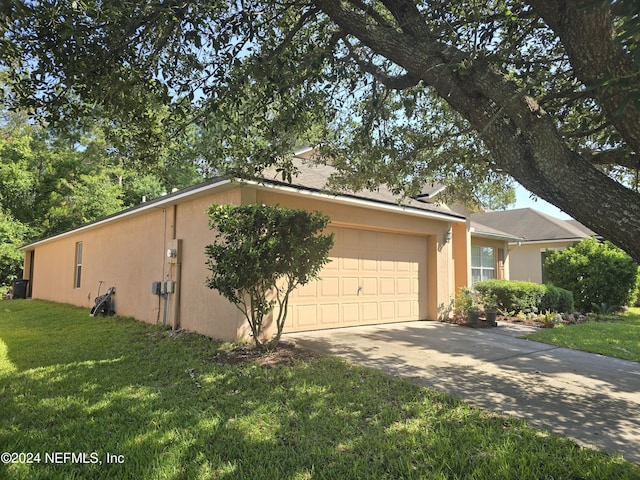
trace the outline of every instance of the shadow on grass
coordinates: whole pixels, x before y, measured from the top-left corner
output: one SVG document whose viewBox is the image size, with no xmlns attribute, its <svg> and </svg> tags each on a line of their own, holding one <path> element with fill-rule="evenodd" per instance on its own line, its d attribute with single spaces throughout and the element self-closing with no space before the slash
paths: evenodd
<svg viewBox="0 0 640 480">
<path fill-rule="evenodd" d="M 0 478 L 224 478 L 549 478 L 631 478 L 639 472 L 627 464 L 578 449 L 554 437 L 540 439 L 538 434 L 517 422 L 471 409 L 448 397 L 369 370 L 347 366 L 337 359 L 327 358 L 291 367 L 263 368 L 255 364 L 221 365 L 214 360 L 219 344 L 200 336 L 186 335 L 175 338 L 162 331 L 129 320 L 100 318 L 85 322 L 81 317 L 25 319 L 24 315 L 0 316 L 0 339 L 5 343 L 8 362 L 0 365 L 0 443 L 6 451 L 40 453 L 40 463 L 0 464 Z M 47 463 L 45 455 L 55 452 L 85 453 L 90 464 L 59 456 L 60 463 Z M 30 353 L 29 346 L 39 345 L 39 355 Z"/>
<path fill-rule="evenodd" d="M 441 390 L 482 408 L 519 417 L 538 427 L 575 439 L 585 445 L 623 454 L 629 460 L 640 464 L 640 372 L 635 363 L 518 339 L 495 330 L 481 331 L 432 322 L 416 322 L 379 327 L 370 327 L 291 335 L 301 344 L 322 352 L 340 356 L 348 361 L 374 368 Z"/>
</svg>

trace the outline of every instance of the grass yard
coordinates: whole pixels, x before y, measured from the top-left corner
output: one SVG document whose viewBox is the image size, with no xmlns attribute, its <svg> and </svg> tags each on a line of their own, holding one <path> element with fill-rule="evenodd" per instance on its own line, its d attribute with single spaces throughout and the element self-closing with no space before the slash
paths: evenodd
<svg viewBox="0 0 640 480">
<path fill-rule="evenodd" d="M 229 346 L 197 335 L 178 334 L 123 318 L 90 318 L 84 309 L 38 301 L 0 301 L 0 450 L 16 453 L 9 463 L 0 463 L 0 478 L 17 479 L 130 479 L 350 479 L 639 479 L 640 468 L 619 458 L 579 447 L 573 442 L 529 428 L 521 421 L 474 409 L 443 394 L 370 370 L 352 366 L 334 358 L 313 358 L 290 365 L 261 366 L 253 361 L 231 365 L 216 355 Z"/>
<path fill-rule="evenodd" d="M 575 349 L 633 361 L 640 362 L 640 308 L 631 308 L 619 319 L 609 321 L 591 322 L 574 325 L 558 325 L 552 329 L 541 329 L 525 338 L 541 342 Z"/>
</svg>

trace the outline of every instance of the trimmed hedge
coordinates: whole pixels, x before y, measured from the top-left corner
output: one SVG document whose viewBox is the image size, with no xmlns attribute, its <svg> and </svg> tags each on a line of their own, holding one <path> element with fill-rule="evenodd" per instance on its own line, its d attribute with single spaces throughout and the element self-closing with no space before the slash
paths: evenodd
<svg viewBox="0 0 640 480">
<path fill-rule="evenodd" d="M 571 291 L 551 285 L 543 285 L 547 288 L 539 307 L 539 311 L 543 312 L 548 310 L 554 312 L 570 313 L 575 311 L 574 299 L 573 294 Z"/>
<path fill-rule="evenodd" d="M 521 311 L 525 313 L 534 312 L 542 312 L 547 310 L 557 312 L 574 312 L 573 294 L 569 291 L 554 286 L 522 281 L 498 280 L 486 280 L 475 283 L 474 288 L 478 293 L 480 302 L 489 297 L 494 297 L 500 310 L 507 312 L 513 311 L 517 312 Z"/>
</svg>

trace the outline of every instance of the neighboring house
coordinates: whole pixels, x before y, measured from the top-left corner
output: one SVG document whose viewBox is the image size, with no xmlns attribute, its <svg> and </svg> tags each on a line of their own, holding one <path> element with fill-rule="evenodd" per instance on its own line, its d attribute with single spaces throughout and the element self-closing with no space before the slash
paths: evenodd
<svg viewBox="0 0 640 480">
<path fill-rule="evenodd" d="M 509 278 L 513 280 L 521 280 L 544 283 L 545 279 L 543 266 L 547 250 L 560 250 L 596 234 L 583 225 L 574 220 L 561 220 L 530 208 L 471 214 L 471 220 L 472 224 L 505 232 L 518 238 L 510 239 L 509 248 Z"/>
<path fill-rule="evenodd" d="M 290 184 L 272 178 L 259 181 L 220 177 L 145 203 L 71 231 L 24 246 L 25 278 L 30 281 L 31 297 L 84 306 L 89 311 L 101 285 L 101 294 L 110 286 L 117 288 L 114 300 L 116 312 L 150 323 L 168 324 L 225 340 L 247 336 L 246 322 L 238 310 L 219 294 L 205 286 L 208 271 L 205 262 L 205 246 L 213 241 L 214 233 L 209 229 L 207 212 L 208 205 L 260 203 L 321 211 L 332 219 L 328 230 L 335 233 L 335 245 L 330 254 L 331 261 L 321 272 L 321 279 L 296 290 L 292 296 L 285 332 L 345 326 L 438 318 L 455 295 L 456 290 L 470 282 L 472 239 L 465 216 L 427 202 L 411 199 L 400 202 L 384 187 L 374 192 L 330 193 L 324 189 L 332 167 L 316 167 L 299 163 L 300 173 Z M 480 237 L 504 252 L 493 257 L 498 271 L 505 265 L 505 239 Z M 487 274 L 489 267 L 482 263 L 480 275 Z M 154 288 L 159 281 L 162 294 Z"/>
</svg>

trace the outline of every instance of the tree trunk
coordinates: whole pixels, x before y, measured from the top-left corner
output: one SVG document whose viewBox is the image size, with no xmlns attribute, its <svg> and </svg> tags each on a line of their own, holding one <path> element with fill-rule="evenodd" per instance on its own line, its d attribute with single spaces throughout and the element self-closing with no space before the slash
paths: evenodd
<svg viewBox="0 0 640 480">
<path fill-rule="evenodd" d="M 442 44 L 424 22 L 414 3 L 408 0 L 384 1 L 401 28 L 381 27 L 358 11 L 349 8 L 339 0 L 315 0 L 316 4 L 345 32 L 357 38 L 372 50 L 404 68 L 410 75 L 418 78 L 431 87 L 472 125 L 495 157 L 496 164 L 530 191 L 560 208 L 582 223 L 628 252 L 636 261 L 640 260 L 640 194 L 626 188 L 603 174 L 567 146 L 551 118 L 529 97 L 482 58 L 471 58 L 453 46 Z"/>
</svg>

